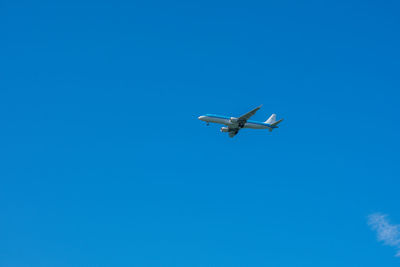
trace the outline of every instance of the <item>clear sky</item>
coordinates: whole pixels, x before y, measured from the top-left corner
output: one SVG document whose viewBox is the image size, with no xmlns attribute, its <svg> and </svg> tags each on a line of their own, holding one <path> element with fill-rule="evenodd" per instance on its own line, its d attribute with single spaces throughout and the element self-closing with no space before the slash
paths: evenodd
<svg viewBox="0 0 400 267">
<path fill-rule="evenodd" d="M 400 266 L 395 248 L 383 245 L 368 224 L 368 215 L 378 212 L 387 214 L 394 224 L 400 223 L 399 176 L 400 22 L 398 1 L 290 1 L 91 1 L 87 0 L 35 1 L 4 0 L 0 4 L 0 234 L 0 266 L 59 266 L 270 266 L 275 267 Z M 263 121 L 273 112 L 286 119 L 276 131 L 243 130 L 232 140 L 215 125 L 207 126 L 196 118 L 205 113 L 238 116 L 261 104 L 265 105 L 252 119 Z"/>
</svg>

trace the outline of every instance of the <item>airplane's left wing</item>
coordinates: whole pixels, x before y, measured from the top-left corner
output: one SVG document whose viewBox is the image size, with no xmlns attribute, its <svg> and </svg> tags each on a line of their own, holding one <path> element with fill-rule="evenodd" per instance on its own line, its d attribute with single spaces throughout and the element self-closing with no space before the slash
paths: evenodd
<svg viewBox="0 0 400 267">
<path fill-rule="evenodd" d="M 263 106 L 261 104 L 260 106 L 243 115 L 238 118 L 238 122 L 240 126 L 241 129 L 247 121 L 251 117 Z"/>
<path fill-rule="evenodd" d="M 231 128 L 231 130 L 229 132 L 229 137 L 233 138 L 231 137 L 233 137 L 239 132 L 240 128 Z"/>
</svg>

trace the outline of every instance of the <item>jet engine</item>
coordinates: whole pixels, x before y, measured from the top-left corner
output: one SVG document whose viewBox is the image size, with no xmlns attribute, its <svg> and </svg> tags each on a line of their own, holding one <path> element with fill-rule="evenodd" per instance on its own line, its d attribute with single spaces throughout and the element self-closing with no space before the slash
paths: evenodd
<svg viewBox="0 0 400 267">
<path fill-rule="evenodd" d="M 221 127 L 220 131 L 223 132 L 229 132 L 229 128 L 227 127 Z"/>
<path fill-rule="evenodd" d="M 231 123 L 237 123 L 238 119 L 239 118 L 231 117 L 230 120 Z"/>
</svg>

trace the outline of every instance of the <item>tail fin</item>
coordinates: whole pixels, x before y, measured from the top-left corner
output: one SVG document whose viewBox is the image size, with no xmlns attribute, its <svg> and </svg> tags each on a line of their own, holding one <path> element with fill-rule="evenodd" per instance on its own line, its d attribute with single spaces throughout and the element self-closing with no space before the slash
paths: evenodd
<svg viewBox="0 0 400 267">
<path fill-rule="evenodd" d="M 276 114 L 272 114 L 265 122 L 265 123 L 270 124 L 272 124 L 276 122 Z"/>
<path fill-rule="evenodd" d="M 269 130 L 271 133 L 273 129 L 278 128 L 278 124 L 282 122 L 284 120 L 282 119 L 281 119 L 277 121 L 276 120 L 276 114 L 272 114 L 265 123 L 270 124 Z"/>
</svg>

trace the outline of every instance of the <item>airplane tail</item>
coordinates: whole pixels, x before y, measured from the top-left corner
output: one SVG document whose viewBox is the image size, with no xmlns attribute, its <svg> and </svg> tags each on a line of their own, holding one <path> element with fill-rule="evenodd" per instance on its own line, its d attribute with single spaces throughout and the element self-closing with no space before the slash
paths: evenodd
<svg viewBox="0 0 400 267">
<path fill-rule="evenodd" d="M 276 114 L 272 114 L 265 122 L 265 123 L 270 124 L 274 123 L 275 121 L 276 123 Z"/>
<path fill-rule="evenodd" d="M 271 133 L 273 129 L 278 128 L 278 124 L 284 120 L 282 119 L 281 119 L 277 121 L 276 120 L 276 114 L 272 114 L 265 122 L 265 123 L 270 124 L 271 128 L 270 126 L 269 130 Z"/>
</svg>

